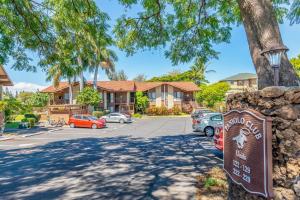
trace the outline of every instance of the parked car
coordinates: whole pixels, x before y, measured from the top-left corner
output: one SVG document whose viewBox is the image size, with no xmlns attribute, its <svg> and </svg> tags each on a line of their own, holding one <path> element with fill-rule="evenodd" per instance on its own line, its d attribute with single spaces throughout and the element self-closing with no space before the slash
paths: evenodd
<svg viewBox="0 0 300 200">
<path fill-rule="evenodd" d="M 193 120 L 193 124 L 192 126 L 194 131 L 199 131 L 204 132 L 206 136 L 212 137 L 214 135 L 215 131 L 215 127 L 224 125 L 223 124 L 223 117 L 221 113 L 207 113 L 202 116 L 203 117 L 194 118 Z"/>
<path fill-rule="evenodd" d="M 218 150 L 223 151 L 223 146 L 224 148 L 223 141 L 223 127 L 221 126 L 217 127 L 215 127 L 214 142 L 215 146 Z"/>
<path fill-rule="evenodd" d="M 74 115 L 69 119 L 68 123 L 71 128 L 81 127 L 84 128 L 91 128 L 93 129 L 102 128 L 106 127 L 106 123 L 105 120 L 96 118 L 96 117 L 89 115 Z"/>
<path fill-rule="evenodd" d="M 196 109 L 191 115 L 191 117 L 194 118 L 192 119 L 201 117 L 205 114 L 203 113 L 212 113 L 214 112 L 210 110 L 205 108 L 200 108 L 202 109 Z"/>
<path fill-rule="evenodd" d="M 105 120 L 107 122 L 113 122 L 124 123 L 128 123 L 132 122 L 131 116 L 127 114 L 121 113 L 111 113 L 101 117 L 101 119 Z"/>
</svg>

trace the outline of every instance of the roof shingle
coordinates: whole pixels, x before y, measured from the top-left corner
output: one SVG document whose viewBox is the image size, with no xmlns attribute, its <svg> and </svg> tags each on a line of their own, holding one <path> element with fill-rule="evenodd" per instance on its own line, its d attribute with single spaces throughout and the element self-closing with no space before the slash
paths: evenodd
<svg viewBox="0 0 300 200">
<path fill-rule="evenodd" d="M 256 79 L 257 77 L 257 75 L 252 73 L 241 73 L 234 75 L 226 78 L 220 81 L 230 81 L 241 80 Z"/>
<path fill-rule="evenodd" d="M 170 85 L 184 91 L 190 91 L 188 92 L 194 91 L 198 91 L 200 90 L 198 86 L 192 82 L 145 82 L 125 81 L 98 81 L 97 83 L 97 87 L 103 90 L 110 91 L 120 92 L 123 91 L 128 91 L 132 92 L 137 91 L 146 91 L 164 84 Z M 58 87 L 50 86 L 41 91 L 47 93 L 54 93 L 62 90 L 67 88 L 70 85 L 66 82 L 60 82 Z M 89 80 L 86 84 L 90 85 L 93 83 Z"/>
</svg>

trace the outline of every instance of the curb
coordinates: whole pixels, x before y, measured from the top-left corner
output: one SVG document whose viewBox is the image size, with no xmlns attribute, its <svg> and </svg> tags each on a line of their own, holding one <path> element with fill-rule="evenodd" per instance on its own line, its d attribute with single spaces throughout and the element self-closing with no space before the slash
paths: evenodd
<svg viewBox="0 0 300 200">
<path fill-rule="evenodd" d="M 14 139 L 14 137 L 9 137 L 5 138 L 0 138 L 0 141 L 5 141 Z"/>
</svg>

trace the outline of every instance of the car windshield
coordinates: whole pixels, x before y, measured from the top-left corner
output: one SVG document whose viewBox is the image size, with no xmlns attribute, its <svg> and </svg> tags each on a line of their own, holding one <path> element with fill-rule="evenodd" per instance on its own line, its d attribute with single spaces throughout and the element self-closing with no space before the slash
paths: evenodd
<svg viewBox="0 0 300 200">
<path fill-rule="evenodd" d="M 92 116 L 87 117 L 91 120 L 97 120 L 99 119 L 93 116 Z"/>
</svg>

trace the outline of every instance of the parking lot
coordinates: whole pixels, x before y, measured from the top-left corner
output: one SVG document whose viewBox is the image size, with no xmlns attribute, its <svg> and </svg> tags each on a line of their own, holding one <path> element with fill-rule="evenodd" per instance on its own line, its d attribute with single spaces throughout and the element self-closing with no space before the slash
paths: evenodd
<svg viewBox="0 0 300 200">
<path fill-rule="evenodd" d="M 1 198 L 6 199 L 194 199 L 196 192 L 196 176 L 211 167 L 221 165 L 222 161 L 214 147 L 211 139 L 192 132 L 190 117 L 152 117 L 154 118 L 138 119 L 130 124 L 108 124 L 108 128 L 95 130 L 89 129 L 79 129 L 63 128 L 30 137 L 19 137 L 14 140 L 0 142 L 0 169 L 1 173 L 0 182 Z"/>
</svg>

